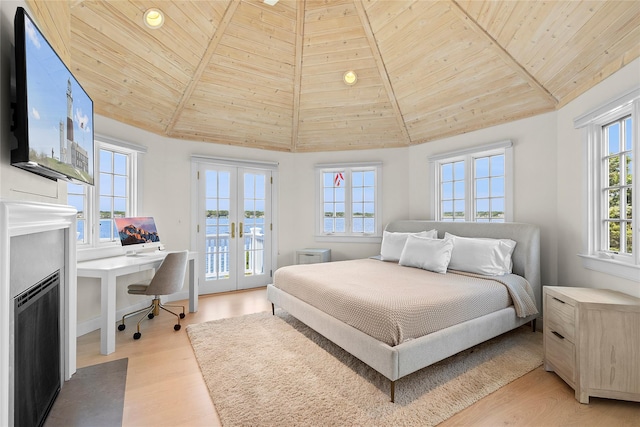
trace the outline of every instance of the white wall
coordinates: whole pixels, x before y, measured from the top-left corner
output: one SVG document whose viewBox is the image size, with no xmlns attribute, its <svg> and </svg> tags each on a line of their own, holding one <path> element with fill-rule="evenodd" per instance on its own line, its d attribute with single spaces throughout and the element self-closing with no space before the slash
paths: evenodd
<svg viewBox="0 0 640 427">
<path fill-rule="evenodd" d="M 320 245 L 315 240 L 315 182 L 314 167 L 316 163 L 344 162 L 383 161 L 383 224 L 398 218 L 406 217 L 408 209 L 408 193 L 409 171 L 406 166 L 408 153 L 407 149 L 383 149 L 375 150 L 296 154 L 167 138 L 125 125 L 104 117 L 95 116 L 96 132 L 101 135 L 146 146 L 148 151 L 144 158 L 144 178 L 143 210 L 140 214 L 154 215 L 163 235 L 163 240 L 169 250 L 190 247 L 190 199 L 191 171 L 190 156 L 194 154 L 238 159 L 277 162 L 278 166 L 278 238 L 279 243 L 278 266 L 292 264 L 296 249 Z M 320 246 L 332 248 L 332 259 L 347 259 L 375 255 L 379 250 L 379 244 L 324 244 Z"/>
<path fill-rule="evenodd" d="M 10 128 L 12 122 L 11 97 L 11 64 L 13 60 L 13 54 L 12 47 L 14 43 L 14 18 L 17 7 L 21 6 L 29 10 L 24 1 L 11 1 L 1 0 L 0 5 L 0 142 L 0 197 L 6 200 L 25 200 L 50 203 L 66 203 L 66 185 L 61 182 L 52 181 L 14 167 L 10 167 L 10 154 L 11 146 L 16 142 Z"/>
<path fill-rule="evenodd" d="M 573 123 L 574 119 L 611 101 L 632 89 L 640 87 L 640 58 L 636 60 L 559 110 L 557 114 L 558 129 L 557 136 L 557 193 L 558 283 L 563 285 L 613 289 L 640 297 L 640 283 L 627 280 L 583 268 L 580 260 L 577 254 L 582 252 L 584 223 L 586 218 L 585 211 L 585 202 L 586 198 L 584 182 L 585 172 L 583 159 L 585 146 L 581 130 L 574 129 Z M 640 238 L 640 233 L 635 232 L 636 246 Z M 638 193 L 633 196 L 638 201 Z"/>
<path fill-rule="evenodd" d="M 395 219 L 407 217 L 408 207 L 409 170 L 406 166 L 409 153 L 407 149 L 388 149 L 323 153 L 295 154 L 167 138 L 132 127 L 101 116 L 96 116 L 94 121 L 97 134 L 114 139 L 132 142 L 148 147 L 144 156 L 142 209 L 138 214 L 154 216 L 168 251 L 191 247 L 191 165 L 190 156 L 194 154 L 237 159 L 278 162 L 277 210 L 279 219 L 277 226 L 279 244 L 277 258 L 278 266 L 293 264 L 295 249 L 309 247 L 331 247 L 333 261 L 371 256 L 379 253 L 379 244 L 371 243 L 328 244 L 315 242 L 315 182 L 314 165 L 318 163 L 341 162 L 383 161 L 383 224 Z M 81 278 L 78 282 L 78 321 L 82 323 L 96 317 L 99 312 L 100 291 L 98 280 Z M 139 302 L 141 297 L 126 294 L 126 284 L 144 278 L 142 275 L 118 278 L 117 307 L 120 311 Z"/>
<path fill-rule="evenodd" d="M 557 267 L 556 208 L 556 187 L 557 177 L 555 153 L 556 139 L 556 113 L 553 112 L 441 140 L 410 147 L 409 168 L 411 172 L 410 189 L 410 217 L 416 219 L 427 218 L 431 208 L 431 189 L 433 184 L 429 171 L 427 160 L 429 156 L 476 146 L 507 140 L 513 141 L 514 165 L 514 221 L 537 224 L 541 229 L 541 246 L 542 284 L 555 284 Z"/>
<path fill-rule="evenodd" d="M 376 254 L 380 247 L 376 244 L 328 244 L 316 242 L 314 238 L 315 177 L 313 168 L 316 163 L 383 160 L 383 196 L 382 211 L 384 223 L 400 218 L 427 219 L 430 211 L 428 156 L 462 148 L 509 139 L 514 142 L 515 190 L 514 221 L 537 223 L 542 231 L 542 279 L 544 284 L 555 284 L 612 288 L 640 296 L 640 284 L 583 269 L 577 256 L 582 246 L 583 191 L 582 144 L 580 132 L 573 129 L 573 118 L 640 84 L 640 60 L 637 60 L 558 111 L 441 140 L 406 148 L 319 153 L 287 153 L 164 138 L 99 116 L 95 116 L 95 130 L 98 134 L 147 146 L 143 176 L 145 183 L 142 213 L 155 215 L 168 249 L 190 247 L 190 156 L 194 154 L 279 162 L 278 207 L 278 266 L 291 264 L 295 249 L 306 247 L 330 247 L 335 260 L 363 257 Z M 66 199 L 66 184 L 53 182 L 9 166 L 9 152 L 13 137 L 9 130 L 11 111 L 9 107 L 11 45 L 13 38 L 13 17 L 17 6 L 25 6 L 23 1 L 0 1 L 0 116 L 2 123 L 0 131 L 0 198 L 64 203 Z M 99 294 L 96 280 L 79 281 L 78 318 L 80 322 L 96 317 L 99 310 Z M 126 293 L 126 286 L 119 286 L 118 308 L 122 309 L 139 301 Z"/>
<path fill-rule="evenodd" d="M 281 230 L 280 265 L 292 264 L 294 256 L 294 251 L 299 248 L 314 247 L 331 248 L 332 261 L 366 257 L 379 254 L 380 243 L 337 243 L 315 242 L 316 179 L 314 165 L 324 163 L 382 161 L 382 225 L 399 218 L 406 218 L 408 214 L 408 191 L 410 176 L 409 170 L 406 166 L 408 159 L 408 149 L 395 149 L 383 149 L 337 152 L 295 154 L 292 170 L 286 173 L 291 182 L 286 184 L 281 175 L 280 204 L 280 212 L 290 211 L 294 216 L 291 223 L 286 222 L 281 218 L 280 224 Z M 290 184 L 290 189 L 284 186 Z"/>
</svg>

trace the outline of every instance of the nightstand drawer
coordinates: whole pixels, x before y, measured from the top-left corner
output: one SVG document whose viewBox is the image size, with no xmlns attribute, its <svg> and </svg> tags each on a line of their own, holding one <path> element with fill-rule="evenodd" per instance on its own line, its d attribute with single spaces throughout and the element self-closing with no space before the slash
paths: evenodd
<svg viewBox="0 0 640 427">
<path fill-rule="evenodd" d="M 562 337 L 562 334 L 545 325 L 545 358 L 554 368 L 557 374 L 561 376 L 573 386 L 576 380 L 575 375 L 575 345 L 567 339 Z"/>
<path fill-rule="evenodd" d="M 306 264 L 319 263 L 323 262 L 322 256 L 319 254 L 300 253 L 296 256 L 298 256 L 297 261 L 298 264 Z"/>
<path fill-rule="evenodd" d="M 295 254 L 295 258 L 294 262 L 297 264 L 308 264 L 330 262 L 331 260 L 331 249 L 326 249 L 308 248 L 306 249 L 297 250 Z"/>
<path fill-rule="evenodd" d="M 560 299 L 547 294 L 545 301 L 546 304 L 544 316 L 544 322 L 565 338 L 575 344 L 575 308 L 568 303 L 563 301 Z"/>
</svg>

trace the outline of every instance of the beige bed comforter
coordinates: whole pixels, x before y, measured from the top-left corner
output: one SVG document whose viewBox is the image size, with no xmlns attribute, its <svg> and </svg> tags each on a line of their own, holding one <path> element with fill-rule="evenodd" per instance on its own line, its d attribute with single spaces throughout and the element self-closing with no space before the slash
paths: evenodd
<svg viewBox="0 0 640 427">
<path fill-rule="evenodd" d="M 493 312 L 514 305 L 518 316 L 523 317 L 537 313 L 532 288 L 525 279 L 516 275 L 491 277 L 455 272 L 440 274 L 372 259 L 355 260 L 326 263 L 287 266 L 276 270 L 274 277 L 274 286 L 379 340 L 392 346 Z"/>
</svg>

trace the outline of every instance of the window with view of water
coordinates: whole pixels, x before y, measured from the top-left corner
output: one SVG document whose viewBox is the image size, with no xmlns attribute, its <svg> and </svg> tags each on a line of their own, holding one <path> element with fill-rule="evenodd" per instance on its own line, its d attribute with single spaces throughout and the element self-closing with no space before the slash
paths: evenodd
<svg viewBox="0 0 640 427">
<path fill-rule="evenodd" d="M 128 200 L 127 193 L 127 155 L 106 149 L 100 149 L 99 154 L 99 213 L 100 217 L 99 224 L 99 239 L 102 241 L 113 241 L 117 235 L 117 230 L 113 218 L 127 216 L 127 204 Z"/>
<path fill-rule="evenodd" d="M 324 186 L 323 190 L 324 196 L 324 210 L 323 233 L 344 233 L 346 230 L 346 191 L 345 186 L 349 184 L 345 180 L 345 171 L 323 172 L 323 178 Z"/>
<path fill-rule="evenodd" d="M 88 236 L 86 232 L 87 228 L 87 186 L 82 184 L 67 183 L 67 204 L 73 206 L 77 211 L 76 227 L 77 243 L 80 244 L 84 244 L 88 242 Z"/>
<path fill-rule="evenodd" d="M 352 237 L 365 236 L 374 236 L 380 234 L 379 206 L 378 208 L 379 196 L 378 180 L 380 165 L 376 164 L 366 165 L 333 167 L 327 168 L 318 167 L 321 185 L 320 190 L 321 208 L 319 234 L 326 236 L 348 236 Z"/>
<path fill-rule="evenodd" d="M 265 271 L 265 267 L 263 258 L 264 244 L 263 236 L 265 231 L 266 187 L 267 176 L 263 174 L 245 172 L 243 175 L 244 187 L 244 195 L 243 199 L 244 205 L 244 219 L 243 224 L 239 226 L 243 230 L 244 242 L 243 240 L 244 252 L 243 258 L 245 275 L 263 274 Z"/>
<path fill-rule="evenodd" d="M 352 228 L 354 233 L 360 233 L 371 234 L 375 232 L 375 171 L 369 170 L 365 171 L 352 171 Z"/>
<path fill-rule="evenodd" d="M 231 206 L 231 192 L 230 171 L 207 170 L 205 174 L 206 233 L 207 239 L 205 257 L 205 270 L 211 279 L 228 278 L 229 268 L 229 253 L 230 249 L 229 240 L 231 236 L 231 222 L 229 218 Z M 234 225 L 234 238 L 235 236 L 235 223 Z"/>
<path fill-rule="evenodd" d="M 96 161 L 96 169 L 99 173 L 94 186 L 83 184 L 67 183 L 67 203 L 77 209 L 77 243 L 87 248 L 109 245 L 116 243 L 117 233 L 114 218 L 136 215 L 137 202 L 135 189 L 138 184 L 138 178 L 135 173 L 139 159 L 139 154 L 144 152 L 144 148 L 127 143 L 114 141 L 110 142 L 96 139 L 96 148 L 98 155 Z"/>
<path fill-rule="evenodd" d="M 504 214 L 505 208 L 505 156 L 502 154 L 476 158 L 474 168 L 474 179 L 475 201 L 474 220 L 478 222 L 504 222 L 505 218 Z"/>
<path fill-rule="evenodd" d="M 464 161 L 458 161 L 456 162 L 443 163 L 440 167 L 441 186 L 441 220 L 446 221 L 465 221 L 465 165 Z"/>
<path fill-rule="evenodd" d="M 464 151 L 445 154 L 430 158 L 430 162 L 433 168 L 434 184 L 434 219 L 443 221 L 505 222 L 509 219 L 511 198 L 507 189 L 510 184 L 511 176 L 508 172 L 511 162 L 511 141 Z"/>
<path fill-rule="evenodd" d="M 273 230 L 271 202 L 275 165 L 267 163 L 256 163 L 223 159 L 210 160 L 209 158 L 195 157 L 192 161 L 197 171 L 195 184 L 198 192 L 198 212 L 204 212 L 205 216 L 198 219 L 197 247 L 201 258 L 201 273 L 204 280 L 200 289 L 209 292 L 221 292 L 267 285 L 271 279 L 272 267 L 272 237 Z"/>
</svg>

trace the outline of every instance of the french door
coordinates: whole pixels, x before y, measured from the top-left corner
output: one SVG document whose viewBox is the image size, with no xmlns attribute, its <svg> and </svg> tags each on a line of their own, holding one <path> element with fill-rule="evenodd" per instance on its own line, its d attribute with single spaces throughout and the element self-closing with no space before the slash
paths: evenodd
<svg viewBox="0 0 640 427">
<path fill-rule="evenodd" d="M 196 245 L 199 256 L 200 281 L 200 293 L 222 292 L 264 286 L 271 282 L 272 266 L 272 196 L 273 170 L 233 164 L 234 162 L 219 164 L 204 162 L 196 162 L 196 172 L 198 199 L 196 237 Z"/>
</svg>

